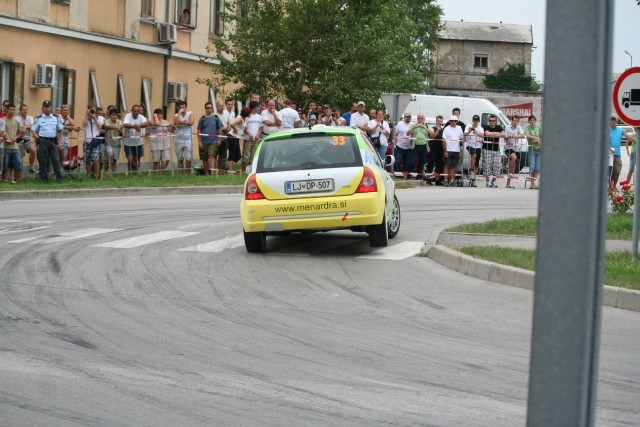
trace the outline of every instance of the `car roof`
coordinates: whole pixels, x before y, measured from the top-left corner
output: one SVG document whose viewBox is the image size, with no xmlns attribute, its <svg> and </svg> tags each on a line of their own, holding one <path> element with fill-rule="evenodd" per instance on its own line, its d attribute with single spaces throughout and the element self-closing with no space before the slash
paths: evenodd
<svg viewBox="0 0 640 427">
<path fill-rule="evenodd" d="M 343 134 L 356 135 L 360 132 L 358 129 L 347 126 L 327 126 L 322 124 L 318 124 L 313 126 L 312 128 L 307 127 L 277 132 L 270 135 L 266 137 L 270 139 L 281 137 L 286 137 L 294 135 L 322 132 L 330 134 Z"/>
</svg>

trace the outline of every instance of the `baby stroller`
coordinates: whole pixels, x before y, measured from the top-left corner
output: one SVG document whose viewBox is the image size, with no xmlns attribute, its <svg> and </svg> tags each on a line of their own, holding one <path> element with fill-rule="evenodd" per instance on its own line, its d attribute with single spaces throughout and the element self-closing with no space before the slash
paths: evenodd
<svg viewBox="0 0 640 427">
<path fill-rule="evenodd" d="M 78 155 L 79 150 L 77 145 L 73 146 L 70 146 L 67 148 L 65 157 L 61 163 L 61 169 L 64 177 L 74 176 L 78 177 L 83 158 Z"/>
</svg>

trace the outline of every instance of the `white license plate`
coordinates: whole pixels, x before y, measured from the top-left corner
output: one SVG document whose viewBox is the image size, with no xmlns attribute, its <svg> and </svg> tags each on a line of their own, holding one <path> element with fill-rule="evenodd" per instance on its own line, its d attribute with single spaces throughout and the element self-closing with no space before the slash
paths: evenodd
<svg viewBox="0 0 640 427">
<path fill-rule="evenodd" d="M 310 193 L 311 192 L 328 192 L 334 190 L 334 183 L 333 179 L 319 179 L 317 180 L 291 181 L 285 182 L 285 190 L 286 194 Z"/>
</svg>

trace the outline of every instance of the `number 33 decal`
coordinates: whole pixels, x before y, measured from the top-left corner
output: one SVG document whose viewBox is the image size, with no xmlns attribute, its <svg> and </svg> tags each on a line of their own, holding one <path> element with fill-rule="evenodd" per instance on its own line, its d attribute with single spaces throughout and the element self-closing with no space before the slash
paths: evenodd
<svg viewBox="0 0 640 427">
<path fill-rule="evenodd" d="M 333 146 L 336 146 L 341 145 L 339 146 L 345 145 L 345 137 L 343 136 L 333 136 L 332 143 Z"/>
</svg>

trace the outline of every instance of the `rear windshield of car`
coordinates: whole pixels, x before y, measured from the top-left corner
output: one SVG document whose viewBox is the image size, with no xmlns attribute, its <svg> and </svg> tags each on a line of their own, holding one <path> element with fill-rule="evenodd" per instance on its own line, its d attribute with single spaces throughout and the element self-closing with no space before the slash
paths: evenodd
<svg viewBox="0 0 640 427">
<path fill-rule="evenodd" d="M 339 135 L 319 133 L 312 133 L 267 140 L 263 141 L 260 150 L 257 168 L 257 173 L 284 171 L 331 168 L 362 166 L 362 161 L 355 135 Z"/>
</svg>

